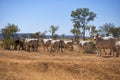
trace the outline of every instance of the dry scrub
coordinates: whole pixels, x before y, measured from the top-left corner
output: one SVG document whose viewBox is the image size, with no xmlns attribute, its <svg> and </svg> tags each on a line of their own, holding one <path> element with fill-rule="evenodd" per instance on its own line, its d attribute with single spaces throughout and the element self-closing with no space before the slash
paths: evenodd
<svg viewBox="0 0 120 80">
<path fill-rule="evenodd" d="M 37 53 L 33 52 L 31 53 L 23 51 L 14 51 L 4 50 L 0 50 L 0 80 L 119 80 L 120 78 L 120 57 L 116 58 L 109 57 L 105 58 L 101 57 L 96 57 L 96 55 L 94 54 L 83 54 L 75 52 L 54 53 L 50 54 L 51 53 L 43 52 Z"/>
</svg>

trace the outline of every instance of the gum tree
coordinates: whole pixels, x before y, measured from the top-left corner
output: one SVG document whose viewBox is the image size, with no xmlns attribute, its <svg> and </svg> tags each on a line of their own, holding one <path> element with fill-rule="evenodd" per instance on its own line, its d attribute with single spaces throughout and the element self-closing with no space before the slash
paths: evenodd
<svg viewBox="0 0 120 80">
<path fill-rule="evenodd" d="M 96 14 L 88 9 L 89 8 L 79 8 L 74 11 L 72 11 L 71 15 L 72 19 L 71 19 L 73 23 L 74 27 L 73 25 L 74 28 L 73 29 L 77 29 L 77 31 L 81 32 L 79 30 L 81 29 L 82 30 L 81 34 L 82 33 L 83 40 L 85 40 L 85 33 L 87 25 L 90 21 L 93 21 L 96 16 Z M 76 28 L 76 27 L 77 27 L 78 28 Z"/>
<path fill-rule="evenodd" d="M 55 32 L 57 31 L 59 27 L 57 26 L 51 25 L 50 28 L 49 33 L 50 31 L 52 37 L 53 39 L 55 35 L 56 36 Z"/>
</svg>

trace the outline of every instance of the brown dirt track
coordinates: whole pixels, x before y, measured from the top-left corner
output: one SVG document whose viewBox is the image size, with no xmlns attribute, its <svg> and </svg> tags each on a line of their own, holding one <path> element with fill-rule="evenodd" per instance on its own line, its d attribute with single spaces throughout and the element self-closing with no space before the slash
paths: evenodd
<svg viewBox="0 0 120 80">
<path fill-rule="evenodd" d="M 25 51 L 18 51 L 2 50 L 1 48 L 0 53 L 0 80 L 120 80 L 120 57 L 116 58 L 115 58 L 108 56 L 101 57 L 97 57 L 96 54 L 86 54 L 78 53 L 77 51 L 71 52 L 72 51 L 67 51 L 63 53 L 51 53 L 44 51 L 40 51 L 39 53 L 33 52 L 30 53 Z"/>
</svg>

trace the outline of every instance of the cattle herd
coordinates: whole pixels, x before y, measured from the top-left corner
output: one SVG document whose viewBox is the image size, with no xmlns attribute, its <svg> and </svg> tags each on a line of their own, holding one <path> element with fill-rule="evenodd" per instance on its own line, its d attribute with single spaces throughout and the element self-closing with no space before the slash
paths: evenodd
<svg viewBox="0 0 120 80">
<path fill-rule="evenodd" d="M 98 34 L 97 34 L 93 36 L 94 41 L 92 40 L 85 40 L 87 41 L 81 40 L 78 41 L 68 40 L 59 39 L 55 40 L 50 38 L 48 39 L 31 39 L 27 38 L 15 40 L 14 45 L 14 49 L 21 50 L 30 51 L 28 52 L 37 51 L 39 50 L 37 49 L 42 47 L 44 51 L 47 51 L 51 53 L 56 52 L 64 52 L 66 50 L 70 51 L 74 51 L 74 45 L 77 45 L 78 49 L 82 48 L 91 47 L 93 46 L 90 46 L 94 44 L 95 45 L 96 53 L 97 51 L 97 56 L 101 56 L 102 55 L 102 51 L 101 53 L 102 49 L 106 55 L 106 51 L 104 50 L 109 49 L 110 53 L 110 55 L 112 55 L 116 57 L 118 57 L 120 52 L 120 41 L 115 41 L 117 40 L 113 37 L 107 36 L 109 37 L 102 37 Z"/>
<path fill-rule="evenodd" d="M 22 39 L 20 40 L 21 39 L 15 40 L 14 47 L 14 49 L 23 50 L 31 52 L 32 51 L 37 51 L 39 47 L 43 47 L 43 50 L 46 51 L 50 52 L 50 53 L 54 52 L 58 52 L 58 51 L 62 52 L 66 49 L 72 51 L 73 51 L 73 41 L 71 40 L 54 40 L 50 38 L 51 39 L 37 39 L 31 38 L 33 39 L 26 38 Z"/>
</svg>

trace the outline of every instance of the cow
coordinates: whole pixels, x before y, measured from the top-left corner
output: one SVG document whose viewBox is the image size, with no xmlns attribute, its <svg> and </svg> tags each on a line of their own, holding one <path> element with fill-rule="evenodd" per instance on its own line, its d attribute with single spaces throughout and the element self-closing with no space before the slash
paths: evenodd
<svg viewBox="0 0 120 80">
<path fill-rule="evenodd" d="M 71 40 L 64 40 L 65 45 L 65 49 L 70 50 L 68 51 L 73 51 L 73 41 Z"/>
<path fill-rule="evenodd" d="M 51 41 L 53 39 L 43 39 L 42 38 L 41 43 L 45 52 L 45 49 L 47 49 L 47 51 L 50 51 Z"/>
<path fill-rule="evenodd" d="M 23 51 L 24 47 L 23 49 L 24 42 L 20 39 L 18 39 L 14 41 L 14 49 L 18 49 L 18 50 L 22 49 Z"/>
<path fill-rule="evenodd" d="M 38 51 L 38 45 L 39 47 L 38 43 L 38 39 L 30 39 L 26 38 L 24 41 L 24 48 L 25 50 L 30 52 L 33 51 Z"/>
<path fill-rule="evenodd" d="M 84 41 L 86 40 L 80 40 L 78 43 L 79 51 L 80 53 L 80 49 L 82 49 L 87 52 L 91 52 L 92 51 L 93 52 L 94 45 L 92 41 L 88 40 Z"/>
<path fill-rule="evenodd" d="M 91 42 L 92 41 L 87 40 L 89 41 L 80 40 L 82 41 L 79 41 L 78 46 L 83 47 L 87 44 Z"/>
<path fill-rule="evenodd" d="M 120 41 L 117 41 L 113 50 L 115 51 L 113 52 L 119 53 L 115 56 L 118 57 L 120 53 Z"/>
<path fill-rule="evenodd" d="M 99 35 L 100 34 L 95 34 L 97 35 L 94 35 L 94 39 L 96 43 L 97 53 L 98 56 L 101 56 L 101 50 L 104 49 L 110 49 L 110 55 L 112 51 L 115 47 L 115 41 L 116 43 L 115 38 L 111 37 L 108 37 L 104 38 Z M 115 53 L 118 54 L 118 53 L 119 52 Z"/>
<path fill-rule="evenodd" d="M 53 53 L 51 52 L 56 52 L 61 51 L 62 53 L 65 45 L 65 44 L 63 40 L 52 40 L 51 43 L 51 48 L 50 52 Z"/>
</svg>

